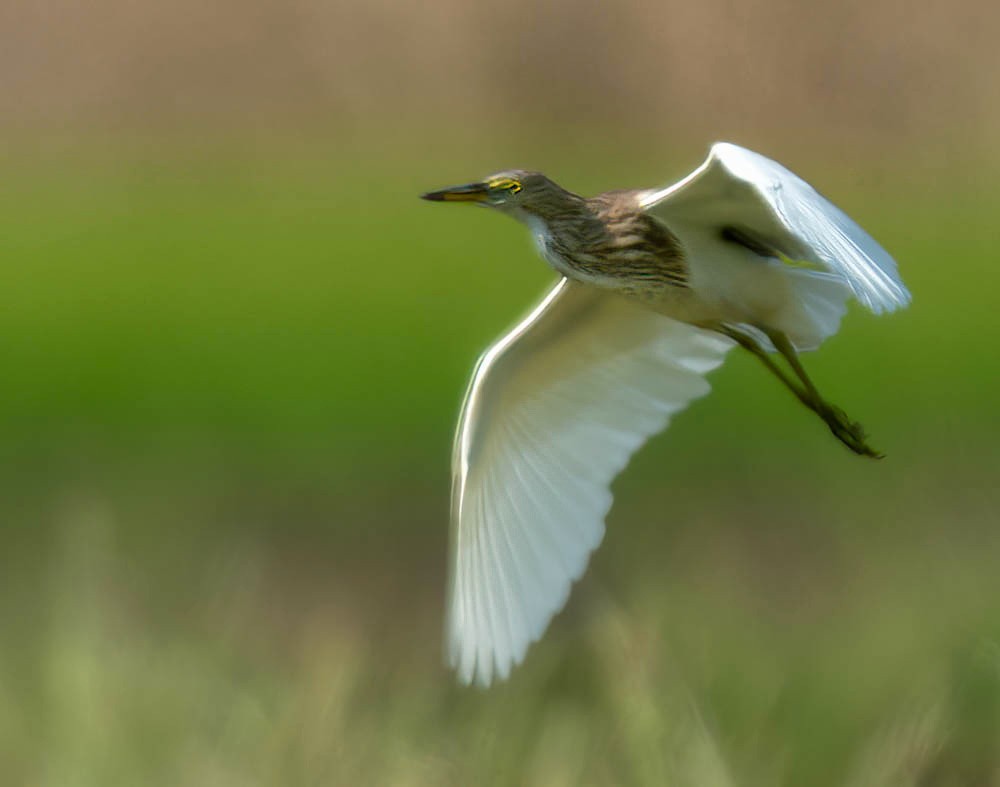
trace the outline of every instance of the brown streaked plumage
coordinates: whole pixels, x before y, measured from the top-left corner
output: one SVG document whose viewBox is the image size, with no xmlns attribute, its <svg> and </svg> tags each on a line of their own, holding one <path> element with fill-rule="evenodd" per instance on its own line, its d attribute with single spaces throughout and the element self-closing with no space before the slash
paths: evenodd
<svg viewBox="0 0 1000 787">
<path fill-rule="evenodd" d="M 669 287 L 684 288 L 688 287 L 688 271 L 682 244 L 666 226 L 641 208 L 640 199 L 645 192 L 637 190 L 615 190 L 584 198 L 565 189 L 538 172 L 511 170 L 494 175 L 482 184 L 483 202 L 510 213 L 531 226 L 542 255 L 563 273 L 645 301 L 655 300 Z M 492 202 L 495 191 L 511 197 L 511 203 Z M 424 196 L 429 199 L 447 199 L 438 193 Z M 519 188 L 511 194 L 511 188 L 515 183 Z"/>
<path fill-rule="evenodd" d="M 688 288 L 688 269 L 683 247 L 679 240 L 663 223 L 641 209 L 639 202 L 642 191 L 608 191 L 585 201 L 604 228 L 603 237 L 589 249 L 588 260 L 577 262 L 584 270 L 588 265 L 606 273 L 609 269 L 614 277 L 631 285 L 623 288 L 630 293 L 643 297 L 660 295 L 666 287 Z"/>
</svg>

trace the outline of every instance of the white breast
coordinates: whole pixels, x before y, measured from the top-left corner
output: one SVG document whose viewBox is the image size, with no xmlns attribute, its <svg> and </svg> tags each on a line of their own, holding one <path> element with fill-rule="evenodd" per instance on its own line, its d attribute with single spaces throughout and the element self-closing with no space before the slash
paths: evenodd
<svg viewBox="0 0 1000 787">
<path fill-rule="evenodd" d="M 558 268 L 555 261 L 550 258 L 549 245 L 550 232 L 544 221 L 535 215 L 524 213 L 519 217 L 527 225 L 530 231 L 534 242 L 541 256 Z"/>
</svg>

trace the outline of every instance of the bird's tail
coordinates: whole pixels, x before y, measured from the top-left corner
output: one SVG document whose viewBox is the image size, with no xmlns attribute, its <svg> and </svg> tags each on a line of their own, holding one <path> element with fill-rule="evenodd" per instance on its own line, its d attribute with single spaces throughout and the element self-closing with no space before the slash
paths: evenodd
<svg viewBox="0 0 1000 787">
<path fill-rule="evenodd" d="M 780 328 L 789 338 L 798 352 L 816 349 L 824 340 L 837 332 L 842 318 L 846 311 L 848 298 L 852 295 L 850 287 L 841 279 L 829 273 L 786 266 L 784 272 L 790 291 L 789 306 L 782 316 Z"/>
</svg>

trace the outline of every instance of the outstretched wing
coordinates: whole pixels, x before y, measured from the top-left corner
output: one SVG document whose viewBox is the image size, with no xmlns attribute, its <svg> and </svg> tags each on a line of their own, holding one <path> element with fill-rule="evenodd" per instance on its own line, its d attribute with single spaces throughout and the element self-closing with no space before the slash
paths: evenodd
<svg viewBox="0 0 1000 787">
<path fill-rule="evenodd" d="M 447 637 L 450 660 L 463 681 L 488 685 L 495 675 L 504 679 L 567 601 L 571 583 L 579 577 L 604 533 L 604 519 L 613 501 L 609 485 L 644 441 L 667 425 L 671 415 L 710 390 L 703 376 L 721 363 L 731 341 L 654 313 L 604 291 L 562 279 L 525 320 L 499 341 L 479 360 L 464 403 L 453 454 L 452 545 Z"/>
<path fill-rule="evenodd" d="M 849 285 L 856 299 L 876 314 L 909 304 L 910 295 L 899 276 L 895 262 L 885 250 L 842 211 L 788 169 L 761 155 L 729 143 L 716 143 L 703 165 L 682 181 L 666 188 L 648 192 L 642 205 L 682 236 L 684 228 L 696 233 L 700 230 L 718 233 L 723 227 L 747 235 L 751 244 L 755 238 L 793 260 L 812 263 L 837 276 Z"/>
</svg>

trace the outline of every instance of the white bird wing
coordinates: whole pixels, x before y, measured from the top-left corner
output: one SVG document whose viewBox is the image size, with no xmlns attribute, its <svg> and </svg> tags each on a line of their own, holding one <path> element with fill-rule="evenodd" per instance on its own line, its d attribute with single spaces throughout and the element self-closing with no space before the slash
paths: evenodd
<svg viewBox="0 0 1000 787">
<path fill-rule="evenodd" d="M 894 310 L 909 303 L 910 295 L 900 278 L 893 258 L 856 223 L 799 177 L 781 165 L 759 154 L 729 143 L 716 143 L 703 165 L 682 181 L 663 189 L 648 192 L 643 201 L 643 206 L 681 234 L 682 229 L 719 231 L 723 226 L 745 230 L 776 248 L 793 260 L 816 264 L 845 281 L 858 301 L 875 313 Z"/>
<path fill-rule="evenodd" d="M 612 503 L 610 484 L 636 450 L 651 436 L 664 428 L 673 414 L 710 390 L 703 376 L 718 366 L 733 343 L 726 338 L 659 315 L 610 293 L 561 279 L 532 313 L 484 354 L 477 365 L 464 402 L 453 453 L 452 538 L 447 636 L 450 661 L 463 681 L 489 685 L 494 675 L 505 678 L 567 600 L 572 582 L 584 572 L 589 556 L 604 536 L 604 519 Z"/>
</svg>

